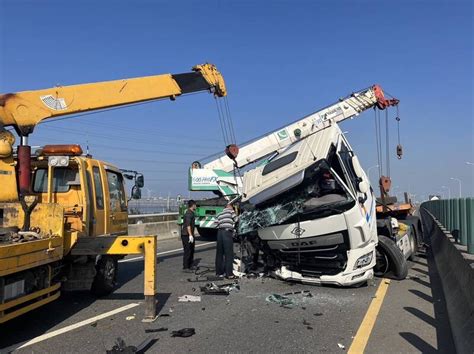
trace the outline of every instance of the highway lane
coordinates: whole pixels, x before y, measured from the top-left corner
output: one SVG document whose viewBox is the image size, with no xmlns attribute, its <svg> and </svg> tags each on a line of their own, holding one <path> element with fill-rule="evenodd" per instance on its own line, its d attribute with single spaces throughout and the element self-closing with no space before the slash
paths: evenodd
<svg viewBox="0 0 474 354">
<path fill-rule="evenodd" d="M 120 337 L 129 345 L 137 345 L 151 335 L 158 339 L 149 352 L 257 352 L 342 352 L 339 344 L 348 349 L 368 310 L 380 283 L 378 279 L 370 286 L 359 288 L 320 287 L 288 283 L 269 278 L 240 280 L 241 290 L 226 296 L 202 296 L 201 303 L 179 303 L 178 295 L 200 295 L 199 286 L 204 284 L 188 282 L 194 275 L 182 272 L 180 243 L 177 239 L 159 242 L 158 287 L 159 313 L 170 317 L 159 317 L 155 323 L 142 323 L 143 313 L 143 260 L 130 256 L 120 263 L 119 288 L 107 298 L 95 299 L 87 293 L 76 293 L 66 294 L 58 301 L 28 314 L 0 327 L 0 347 L 16 348 L 44 334 L 55 334 L 56 330 L 74 328 L 20 349 L 20 353 L 82 352 L 91 353 L 103 353 L 114 345 L 116 338 Z M 393 312 L 387 304 L 381 304 L 385 319 L 376 321 L 374 331 L 391 337 L 391 344 L 408 342 L 397 333 L 403 330 L 404 323 L 398 323 L 397 332 L 389 330 L 398 319 L 395 307 Z M 300 303 L 292 309 L 268 303 L 264 298 L 273 293 L 281 294 L 309 289 L 314 297 L 304 298 L 298 294 L 294 297 Z M 202 266 L 212 266 L 215 254 L 214 245 L 204 241 L 197 241 L 196 258 Z M 392 282 L 387 290 L 388 298 L 399 299 L 405 296 L 404 282 Z M 194 327 L 197 334 L 188 338 L 172 338 L 169 332 L 186 327 Z M 436 347 L 436 331 L 423 331 L 429 337 L 424 339 Z M 166 327 L 169 331 L 150 334 L 144 330 Z M 117 310 L 121 311 L 100 319 L 94 319 Z M 409 344 L 405 347 L 416 351 L 416 347 Z M 385 339 L 377 335 L 377 343 Z M 90 319 L 94 320 L 84 325 L 80 324 Z M 383 324 L 383 330 L 378 329 L 379 324 Z M 374 348 L 369 339 L 369 348 Z"/>
</svg>

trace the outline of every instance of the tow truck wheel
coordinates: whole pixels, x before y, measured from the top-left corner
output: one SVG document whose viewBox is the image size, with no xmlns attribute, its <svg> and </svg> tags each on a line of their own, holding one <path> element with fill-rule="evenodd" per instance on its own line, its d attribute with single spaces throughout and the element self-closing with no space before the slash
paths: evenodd
<svg viewBox="0 0 474 354">
<path fill-rule="evenodd" d="M 375 273 L 379 276 L 388 275 L 389 277 L 397 280 L 401 280 L 405 279 L 408 273 L 408 267 L 407 263 L 403 254 L 394 241 L 392 241 L 388 236 L 378 235 L 379 242 L 377 248 L 377 255 L 379 252 L 381 256 L 377 256 L 377 261 Z"/>
<path fill-rule="evenodd" d="M 91 287 L 91 291 L 94 295 L 99 296 L 104 296 L 110 294 L 114 289 L 116 284 L 116 280 L 118 267 L 118 263 L 116 258 L 109 256 L 102 256 L 99 260 L 96 265 L 96 270 L 97 272 Z"/>
</svg>

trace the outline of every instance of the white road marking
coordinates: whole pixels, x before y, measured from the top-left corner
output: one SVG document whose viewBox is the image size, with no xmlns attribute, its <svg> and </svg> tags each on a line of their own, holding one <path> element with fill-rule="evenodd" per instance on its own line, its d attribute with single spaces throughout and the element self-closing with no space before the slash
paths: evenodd
<svg viewBox="0 0 474 354">
<path fill-rule="evenodd" d="M 162 252 L 157 253 L 157 256 L 163 255 L 180 251 L 183 251 L 183 248 L 178 248 L 180 249 L 176 249 Z M 137 257 L 129 258 L 120 260 L 117 262 L 128 262 L 143 259 L 143 256 L 139 256 Z M 215 242 L 207 242 L 205 243 L 197 244 L 196 243 L 195 248 L 201 247 L 212 244 L 215 244 Z"/>
<path fill-rule="evenodd" d="M 23 344 L 15 349 L 20 349 L 56 336 L 89 324 L 93 323 L 97 321 L 116 314 L 138 306 L 139 306 L 139 303 L 132 303 L 127 305 L 94 317 L 85 320 L 77 323 L 42 335 L 32 339 Z"/>
</svg>

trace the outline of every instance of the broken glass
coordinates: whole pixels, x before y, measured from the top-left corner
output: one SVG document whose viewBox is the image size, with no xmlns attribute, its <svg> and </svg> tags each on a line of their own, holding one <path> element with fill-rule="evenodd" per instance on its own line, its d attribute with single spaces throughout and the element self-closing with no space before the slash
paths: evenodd
<svg viewBox="0 0 474 354">
<path fill-rule="evenodd" d="M 335 171 L 329 167 L 328 163 L 324 159 L 317 162 L 305 170 L 303 182 L 279 195 L 259 205 L 253 205 L 249 203 L 243 205 L 242 209 L 243 211 L 239 219 L 239 234 L 244 234 L 255 231 L 266 227 L 315 218 L 343 212 L 353 205 L 353 199 L 345 188 L 340 182 L 340 177 L 336 175 Z"/>
</svg>

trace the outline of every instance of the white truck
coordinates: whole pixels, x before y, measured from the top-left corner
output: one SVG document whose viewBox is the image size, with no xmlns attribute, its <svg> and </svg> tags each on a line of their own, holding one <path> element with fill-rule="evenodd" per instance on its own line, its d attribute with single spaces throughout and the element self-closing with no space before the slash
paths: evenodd
<svg viewBox="0 0 474 354">
<path fill-rule="evenodd" d="M 241 212 L 238 233 L 245 238 L 257 240 L 266 265 L 279 278 L 310 283 L 334 284 L 345 286 L 360 284 L 373 277 L 374 273 L 384 274 L 390 271 L 398 278 L 405 278 L 407 271 L 406 258 L 412 256 L 416 250 L 410 228 L 390 217 L 378 221 L 376 215 L 376 198 L 368 179 L 349 143 L 337 123 L 356 116 L 369 108 L 383 109 L 398 104 L 398 99 L 386 99 L 380 86 L 376 85 L 352 94 L 344 99 L 244 146 L 236 155 L 231 153 L 237 149 L 229 147 L 226 155 L 206 164 L 200 169 L 195 163 L 189 174 L 203 178 L 211 174 L 222 195 L 224 186 L 241 195 Z M 257 167 L 247 170 L 241 179 L 233 170 L 263 160 Z M 233 193 L 224 197 L 233 198 Z"/>
</svg>

